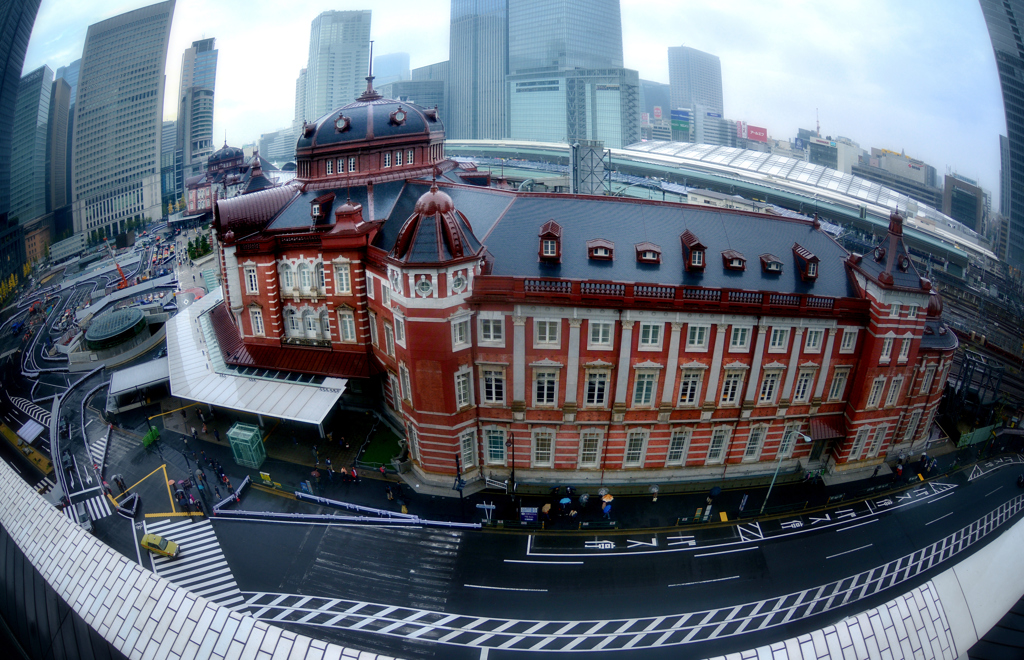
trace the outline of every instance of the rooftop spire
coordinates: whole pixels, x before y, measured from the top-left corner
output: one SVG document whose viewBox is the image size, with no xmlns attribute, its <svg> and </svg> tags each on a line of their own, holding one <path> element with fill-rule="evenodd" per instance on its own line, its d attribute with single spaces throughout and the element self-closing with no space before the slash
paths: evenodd
<svg viewBox="0 0 1024 660">
<path fill-rule="evenodd" d="M 367 88 L 357 100 L 362 101 L 370 101 L 382 98 L 382 96 L 373 88 L 372 83 L 374 77 L 372 74 L 373 54 L 373 39 L 370 42 L 370 53 L 368 70 L 368 74 L 366 78 L 367 84 Z"/>
</svg>

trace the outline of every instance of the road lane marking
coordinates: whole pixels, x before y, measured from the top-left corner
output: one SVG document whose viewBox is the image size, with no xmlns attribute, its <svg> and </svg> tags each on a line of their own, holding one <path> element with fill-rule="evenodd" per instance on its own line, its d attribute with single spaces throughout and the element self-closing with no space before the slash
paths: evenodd
<svg viewBox="0 0 1024 660">
<path fill-rule="evenodd" d="M 521 592 L 547 592 L 547 589 L 516 588 L 502 587 L 482 585 L 464 584 L 464 587 L 481 589 L 494 590 L 514 591 Z"/>
<path fill-rule="evenodd" d="M 757 549 L 759 546 L 754 546 L 752 547 L 742 548 L 709 553 L 695 554 L 694 557 L 702 557 L 719 555 L 740 552 Z"/>
<path fill-rule="evenodd" d="M 1002 486 L 999 487 L 991 491 L 984 496 L 986 497 L 994 493 L 1003 488 Z"/>
<path fill-rule="evenodd" d="M 929 503 L 933 503 L 954 494 L 952 492 L 946 495 L 943 495 L 930 501 Z"/>
<path fill-rule="evenodd" d="M 844 531 L 865 525 L 874 523 L 879 521 L 877 518 L 871 520 L 842 528 L 836 529 L 836 532 Z"/>
<path fill-rule="evenodd" d="M 680 587 L 704 584 L 726 581 L 739 578 L 739 575 L 735 575 L 729 577 L 699 581 L 689 582 L 685 583 L 673 584 L 668 585 L 669 588 L 676 587 Z"/>
<path fill-rule="evenodd" d="M 582 565 L 584 561 L 547 561 L 525 560 L 504 559 L 504 563 L 536 564 L 578 565 Z"/>
<path fill-rule="evenodd" d="M 826 559 L 829 559 L 837 557 L 857 551 L 863 549 L 874 546 L 872 544 L 867 544 L 867 545 L 856 548 L 836 554 L 835 555 L 827 556 Z"/>
<path fill-rule="evenodd" d="M 944 518 L 950 516 L 954 512 L 951 512 L 946 514 L 927 523 L 926 522 L 926 526 L 943 519 Z"/>
</svg>

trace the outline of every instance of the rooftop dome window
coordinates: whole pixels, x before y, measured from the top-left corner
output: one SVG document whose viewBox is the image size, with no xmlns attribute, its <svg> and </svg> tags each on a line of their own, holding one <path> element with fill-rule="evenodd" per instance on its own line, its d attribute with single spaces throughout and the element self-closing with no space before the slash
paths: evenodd
<svg viewBox="0 0 1024 660">
<path fill-rule="evenodd" d="M 562 229 L 560 225 L 553 220 L 549 220 L 540 229 L 539 235 L 540 241 L 538 254 L 540 261 L 551 263 L 560 263 L 561 251 L 561 239 Z"/>
<path fill-rule="evenodd" d="M 727 250 L 722 252 L 723 264 L 727 270 L 740 271 L 745 271 L 745 257 L 740 252 L 733 250 Z"/>
<path fill-rule="evenodd" d="M 586 242 L 589 259 L 613 261 L 614 256 L 614 242 L 604 239 L 593 239 Z"/>
<path fill-rule="evenodd" d="M 808 282 L 812 282 L 817 279 L 820 259 L 808 250 L 796 242 L 792 247 L 797 267 L 800 273 L 802 281 Z"/>
<path fill-rule="evenodd" d="M 661 264 L 661 250 L 659 246 L 650 242 L 643 242 L 635 245 L 636 256 L 638 263 Z"/>
<path fill-rule="evenodd" d="M 687 271 L 694 272 L 702 272 L 705 268 L 705 252 L 706 248 L 688 228 L 680 237 L 685 267 Z"/>
<path fill-rule="evenodd" d="M 763 253 L 760 257 L 763 272 L 769 274 L 781 274 L 783 271 L 783 263 L 781 259 L 769 253 Z"/>
</svg>

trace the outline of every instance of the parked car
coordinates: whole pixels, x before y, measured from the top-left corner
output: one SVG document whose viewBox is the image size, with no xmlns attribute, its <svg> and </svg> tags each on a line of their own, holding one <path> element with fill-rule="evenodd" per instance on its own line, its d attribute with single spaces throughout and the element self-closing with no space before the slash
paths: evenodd
<svg viewBox="0 0 1024 660">
<path fill-rule="evenodd" d="M 144 549 L 156 554 L 172 558 L 177 557 L 181 551 L 179 545 L 174 542 L 155 534 L 145 534 L 140 542 L 140 546 Z"/>
</svg>

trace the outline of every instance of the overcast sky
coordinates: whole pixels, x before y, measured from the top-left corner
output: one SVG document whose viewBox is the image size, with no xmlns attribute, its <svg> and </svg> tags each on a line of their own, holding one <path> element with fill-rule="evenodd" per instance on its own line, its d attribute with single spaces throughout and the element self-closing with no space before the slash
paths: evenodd
<svg viewBox="0 0 1024 660">
<path fill-rule="evenodd" d="M 943 173 L 948 168 L 978 180 L 993 193 L 993 206 L 998 210 L 999 134 L 1005 134 L 1005 120 L 992 49 L 978 0 L 859 0 L 855 2 L 822 2 L 818 0 L 621 0 L 625 66 L 639 71 L 641 78 L 668 83 L 667 46 L 687 45 L 719 56 L 722 62 L 725 116 L 767 128 L 771 138 L 794 138 L 799 127 L 814 128 L 817 111 L 823 135 L 850 137 L 863 148 L 884 147 L 924 160 Z M 412 68 L 448 59 L 449 1 L 391 0 L 386 3 L 351 0 L 297 0 L 177 0 L 167 60 L 164 119 L 173 119 L 183 50 L 194 40 L 215 36 L 219 55 L 216 89 L 214 140 L 239 146 L 290 123 L 293 114 L 295 79 L 308 58 L 310 23 L 321 11 L 373 8 L 372 34 L 376 55 L 402 51 L 410 53 Z M 47 63 L 54 70 L 80 57 L 88 25 L 150 3 L 138 0 L 42 0 L 26 57 L 25 73 Z"/>
</svg>

